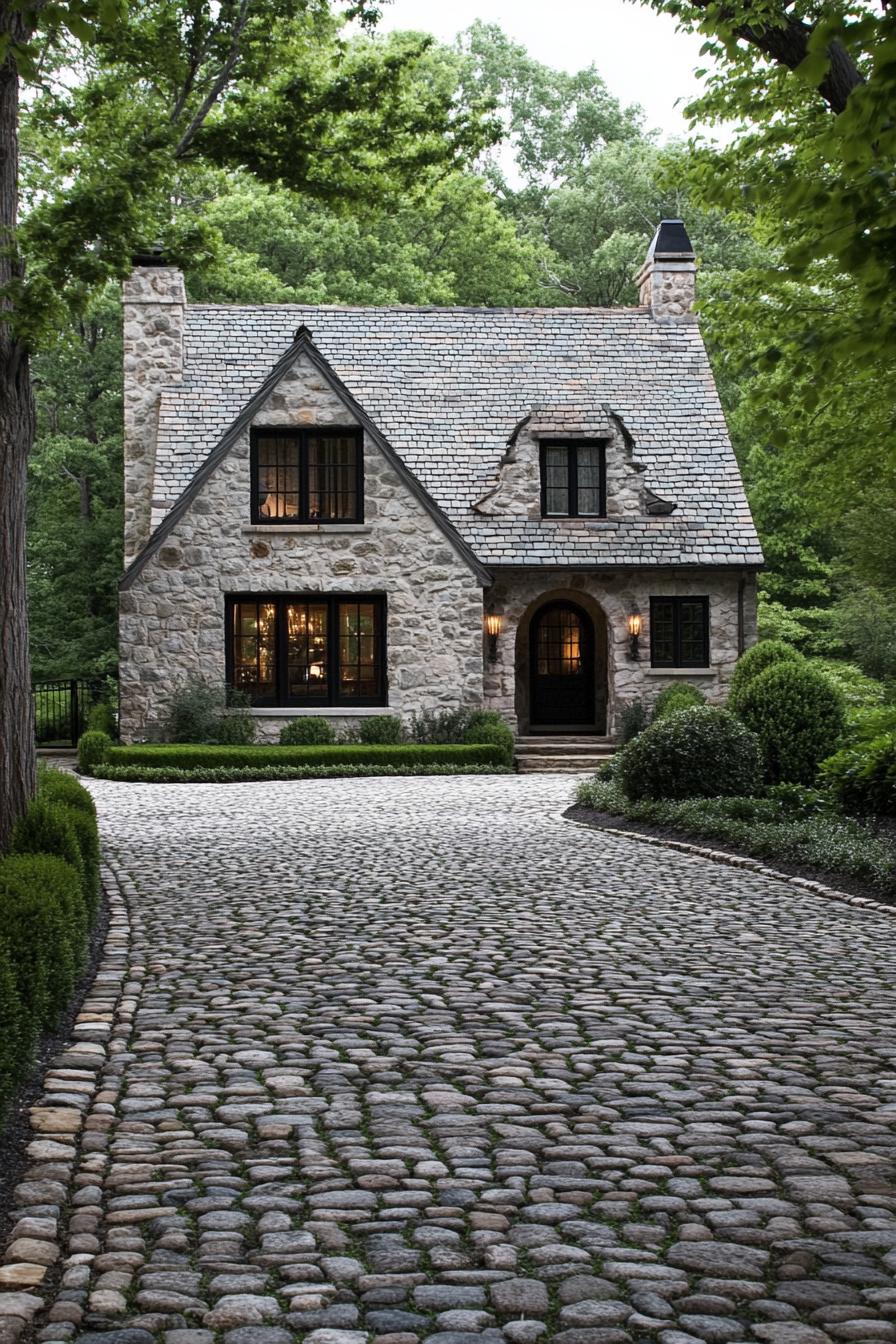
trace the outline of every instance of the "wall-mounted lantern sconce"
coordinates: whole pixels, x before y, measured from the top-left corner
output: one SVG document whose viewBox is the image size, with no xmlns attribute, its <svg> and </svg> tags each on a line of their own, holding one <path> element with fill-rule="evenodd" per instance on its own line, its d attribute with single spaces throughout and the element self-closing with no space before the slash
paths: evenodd
<svg viewBox="0 0 896 1344">
<path fill-rule="evenodd" d="M 488 658 L 490 662 L 496 662 L 498 657 L 497 642 L 504 625 L 504 616 L 490 611 L 485 614 L 485 628 L 488 639 Z"/>
<path fill-rule="evenodd" d="M 628 617 L 627 622 L 627 626 L 629 637 L 629 657 L 634 660 L 638 660 L 639 656 L 639 641 L 642 629 L 642 617 L 638 611 L 633 611 Z"/>
</svg>

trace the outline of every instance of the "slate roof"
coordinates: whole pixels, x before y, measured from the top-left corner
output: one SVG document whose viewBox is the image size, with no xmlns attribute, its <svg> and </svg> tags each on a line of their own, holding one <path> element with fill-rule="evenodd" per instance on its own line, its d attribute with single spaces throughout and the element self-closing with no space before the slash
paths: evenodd
<svg viewBox="0 0 896 1344">
<path fill-rule="evenodd" d="M 162 521 L 204 461 L 293 342 L 299 326 L 308 327 L 315 346 L 481 562 L 489 566 L 760 565 L 762 557 L 696 319 L 656 321 L 646 309 L 483 309 L 402 307 L 348 308 L 297 305 L 187 306 L 184 382 L 162 394 L 157 450 L 153 526 Z M 567 412 L 571 423 L 605 422 L 607 406 L 622 418 L 634 438 L 636 459 L 646 465 L 645 482 L 651 491 L 677 504 L 674 515 L 579 522 L 477 514 L 471 506 L 491 488 L 508 440 L 522 418 L 543 406 Z"/>
</svg>

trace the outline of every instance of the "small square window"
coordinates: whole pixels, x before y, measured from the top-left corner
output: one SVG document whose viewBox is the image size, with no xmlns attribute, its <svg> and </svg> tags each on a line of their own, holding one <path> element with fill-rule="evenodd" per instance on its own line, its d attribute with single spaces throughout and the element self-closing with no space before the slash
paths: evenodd
<svg viewBox="0 0 896 1344">
<path fill-rule="evenodd" d="M 651 663 L 653 667 L 685 668 L 690 667 L 707 667 L 709 663 L 709 599 L 705 597 L 651 597 L 650 602 L 650 627 Z"/>
<path fill-rule="evenodd" d="M 602 517 L 606 511 L 606 478 L 605 445 L 602 441 L 555 442 L 541 443 L 541 511 L 543 517 Z"/>
</svg>

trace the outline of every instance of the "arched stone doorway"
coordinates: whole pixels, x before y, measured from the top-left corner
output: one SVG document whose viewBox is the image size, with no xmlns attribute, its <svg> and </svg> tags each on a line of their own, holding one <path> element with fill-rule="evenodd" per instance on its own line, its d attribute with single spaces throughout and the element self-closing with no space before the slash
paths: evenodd
<svg viewBox="0 0 896 1344">
<path fill-rule="evenodd" d="M 585 594 L 560 591 L 540 596 L 524 613 L 517 631 L 517 668 L 516 708 L 521 731 L 549 733 L 605 733 L 607 720 L 607 642 L 606 619 L 599 605 Z"/>
</svg>

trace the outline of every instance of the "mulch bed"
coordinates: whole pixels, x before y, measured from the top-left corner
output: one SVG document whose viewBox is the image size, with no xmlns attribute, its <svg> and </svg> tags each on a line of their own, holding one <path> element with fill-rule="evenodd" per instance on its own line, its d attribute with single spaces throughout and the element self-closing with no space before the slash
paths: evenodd
<svg viewBox="0 0 896 1344">
<path fill-rule="evenodd" d="M 603 812 L 576 803 L 563 813 L 564 817 L 583 823 L 596 829 L 609 829 L 638 833 L 661 839 L 666 839 L 713 849 L 736 857 L 749 859 L 786 874 L 817 882 L 848 894 L 865 897 L 886 905 L 896 906 L 896 896 L 885 893 L 861 879 L 769 857 L 752 854 L 710 837 L 631 820 L 619 815 Z"/>
<path fill-rule="evenodd" d="M 31 1073 L 23 1082 L 10 1104 L 5 1128 L 0 1131 L 0 1246 L 5 1245 L 9 1237 L 16 1211 L 12 1204 L 13 1193 L 29 1163 L 25 1149 L 35 1136 L 30 1127 L 29 1109 L 41 1096 L 43 1078 L 52 1059 L 60 1053 L 70 1038 L 73 1026 L 85 998 L 94 981 L 101 960 L 109 922 L 108 900 L 101 885 L 100 904 L 91 934 L 86 965 L 77 985 L 67 1014 L 56 1028 L 42 1037 Z"/>
</svg>

